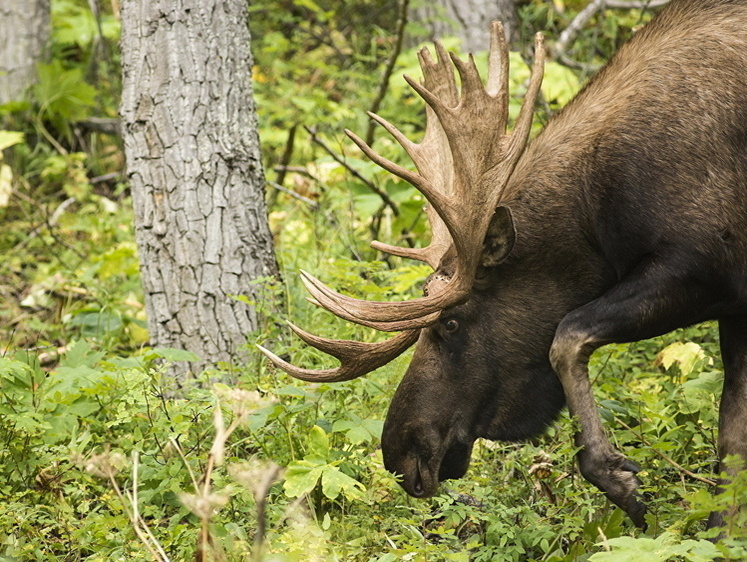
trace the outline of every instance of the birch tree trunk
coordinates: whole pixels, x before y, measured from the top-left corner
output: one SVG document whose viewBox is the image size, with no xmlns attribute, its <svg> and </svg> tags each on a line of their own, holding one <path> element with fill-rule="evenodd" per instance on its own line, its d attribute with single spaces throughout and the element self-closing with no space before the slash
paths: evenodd
<svg viewBox="0 0 747 562">
<path fill-rule="evenodd" d="M 21 98 L 28 87 L 36 81 L 36 63 L 43 58 L 50 32 L 50 0 L 1 0 L 0 5 L 0 105 Z"/>
<path fill-rule="evenodd" d="M 412 19 L 424 25 L 431 33 L 425 38 L 429 41 L 437 40 L 444 36 L 458 36 L 462 41 L 461 49 L 465 52 L 478 52 L 487 50 L 489 43 L 489 28 L 490 22 L 497 19 L 503 22 L 509 44 L 518 40 L 518 18 L 513 0 L 436 0 L 432 2 L 424 2 L 413 10 Z"/>
<path fill-rule="evenodd" d="M 136 231 L 151 344 L 191 350 L 205 361 L 191 367 L 194 371 L 219 361 L 240 360 L 247 334 L 258 326 L 255 308 L 236 300 L 231 295 L 255 296 L 251 282 L 259 277 L 277 275 L 277 270 L 263 195 L 264 184 L 251 83 L 251 60 L 247 0 L 125 0 L 121 3 L 123 87 L 121 110 L 128 178 L 132 189 Z M 188 377 L 185 364 L 173 371 L 180 387 Z"/>
</svg>

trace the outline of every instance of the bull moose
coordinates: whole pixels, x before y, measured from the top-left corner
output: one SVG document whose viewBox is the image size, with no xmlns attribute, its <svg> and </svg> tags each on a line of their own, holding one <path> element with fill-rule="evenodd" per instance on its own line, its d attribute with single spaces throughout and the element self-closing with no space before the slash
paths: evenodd
<svg viewBox="0 0 747 562">
<path fill-rule="evenodd" d="M 419 53 L 424 82 L 404 78 L 427 103 L 424 140 L 414 144 L 384 118 L 371 114 L 402 146 L 417 167 L 416 172 L 381 157 L 352 132 L 346 134 L 377 164 L 415 186 L 426 197 L 433 240 L 426 248 L 410 249 L 372 242 L 374 249 L 423 261 L 435 269 L 425 282 L 423 298 L 391 303 L 358 300 L 335 292 L 307 273 L 301 275 L 315 302 L 343 319 L 399 335 L 375 344 L 321 338 L 293 327 L 303 341 L 341 360 L 339 368 L 322 370 L 299 369 L 264 349 L 267 356 L 290 375 L 308 381 L 347 381 L 384 365 L 415 343 L 413 359 L 391 402 L 381 438 L 386 469 L 402 476 L 401 486 L 414 497 L 434 495 L 440 481 L 465 474 L 475 439 L 518 441 L 538 435 L 552 422 L 565 404 L 580 423 L 576 439 L 580 472 L 642 527 L 646 507 L 638 493 L 638 467 L 615 450 L 604 431 L 591 391 L 587 363 L 592 352 L 604 344 L 637 341 L 710 319 L 718 320 L 725 375 L 719 427 L 719 457 L 736 454 L 747 458 L 747 0 L 673 0 L 644 28 L 636 34 L 556 117 L 528 144 L 533 109 L 541 85 L 545 54 L 541 35 L 536 38 L 534 63 L 523 105 L 512 131 L 507 133 L 508 53 L 501 25 L 493 23 L 485 87 L 471 57 L 465 62 L 437 45 L 435 61 L 426 48 Z"/>
</svg>

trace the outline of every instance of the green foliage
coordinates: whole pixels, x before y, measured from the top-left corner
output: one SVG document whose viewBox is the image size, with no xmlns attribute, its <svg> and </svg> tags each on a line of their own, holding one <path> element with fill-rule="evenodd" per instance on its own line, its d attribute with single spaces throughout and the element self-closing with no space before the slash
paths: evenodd
<svg viewBox="0 0 747 562">
<path fill-rule="evenodd" d="M 322 492 L 327 499 L 334 500 L 343 495 L 347 500 L 360 500 L 364 497 L 361 492 L 366 490 L 361 483 L 342 472 L 338 466 L 342 460 L 334 460 L 327 435 L 321 427 L 315 426 L 310 431 L 308 441 L 308 452 L 302 460 L 294 461 L 289 464 L 286 470 L 284 488 L 286 493 L 291 497 L 298 497 L 311 493 L 320 482 Z"/>
<path fill-rule="evenodd" d="M 614 562 L 627 559 L 633 559 L 643 562 L 666 562 L 673 559 L 683 559 L 694 562 L 706 562 L 711 561 L 720 556 L 718 549 L 710 542 L 706 540 L 680 540 L 667 531 L 655 539 L 646 537 L 637 538 L 629 537 L 620 537 L 606 541 L 600 544 L 609 550 L 607 552 L 594 554 L 589 558 L 590 562 Z"/>
<path fill-rule="evenodd" d="M 184 350 L 149 349 L 128 189 L 109 176 L 123 169 L 118 139 L 86 129 L 90 117 L 116 117 L 119 79 L 116 45 L 120 24 L 108 5 L 97 19 L 86 0 L 53 0 L 52 62 L 39 68 L 39 81 L 27 98 L 1 107 L 0 232 L 0 442 L 0 560 L 149 560 L 154 558 L 136 532 L 145 526 L 172 561 L 194 559 L 203 528 L 210 535 L 214 558 L 245 561 L 258 552 L 254 542 L 262 507 L 267 528 L 263 553 L 268 560 L 466 560 L 529 561 L 745 559 L 745 472 L 727 481 L 718 495 L 679 467 L 706 478 L 713 469 L 717 407 L 722 378 L 714 326 L 704 325 L 646 342 L 608 346 L 592 356 L 591 368 L 601 414 L 618 447 L 645 469 L 641 475 L 650 499 L 649 533 L 640 533 L 579 474 L 574 464 L 573 423 L 566 415 L 543 436 L 527 444 L 477 443 L 466 479 L 448 482 L 434 499 L 412 500 L 383 467 L 379 441 L 387 404 L 408 362 L 409 354 L 364 379 L 338 384 L 305 384 L 276 373 L 251 350 L 247 363 L 230 367 L 237 388 L 215 387 L 210 382 L 226 373 L 204 372 L 197 386 L 178 398 L 168 397 L 164 363 L 196 359 Z M 282 325 L 287 316 L 310 331 L 333 337 L 375 342 L 382 334 L 336 320 L 308 303 L 295 271 L 301 267 L 335 283 L 345 293 L 381 300 L 402 300 L 417 294 L 429 268 L 394 258 L 384 260 L 367 246 L 373 236 L 390 243 L 426 244 L 421 197 L 407 184 L 383 172 L 342 141 L 343 127 L 363 134 L 386 59 L 395 43 L 396 1 L 358 0 L 342 9 L 332 0 L 263 0 L 251 4 L 255 84 L 267 176 L 308 201 L 274 192 L 271 220 L 284 279 L 280 287 L 258 280 L 267 297 L 253 304 L 266 319 L 261 329 L 247 337 L 306 367 L 330 366 L 330 358 L 296 340 Z M 536 128 L 574 95 L 592 68 L 613 52 L 648 15 L 640 11 L 607 11 L 592 19 L 567 54 L 584 66 L 580 70 L 549 62 L 542 91 L 550 113 L 540 112 Z M 418 77 L 415 47 L 402 51 L 379 112 L 416 140 L 423 132 L 423 105 L 399 77 L 404 72 Z M 540 28 L 553 39 L 587 3 L 533 0 L 521 3 L 522 45 Z M 511 54 L 511 116 L 517 113 L 529 71 L 521 54 Z M 387 157 L 409 166 L 396 142 L 377 130 L 374 147 Z M 702 521 L 712 510 L 726 511 L 725 527 L 705 533 Z M 395 214 L 348 165 L 386 192 L 397 207 Z M 302 128 L 316 127 L 316 136 L 344 158 L 341 165 Z"/>
<path fill-rule="evenodd" d="M 90 115 L 90 110 L 95 104 L 96 91 L 94 87 L 87 84 L 83 81 L 83 71 L 79 68 L 64 70 L 60 61 L 56 60 L 49 64 L 39 64 L 38 69 L 38 81 L 33 87 L 33 95 L 40 105 L 39 112 L 40 116 L 49 120 L 61 134 L 70 139 L 72 135 L 69 122 L 82 120 Z"/>
</svg>

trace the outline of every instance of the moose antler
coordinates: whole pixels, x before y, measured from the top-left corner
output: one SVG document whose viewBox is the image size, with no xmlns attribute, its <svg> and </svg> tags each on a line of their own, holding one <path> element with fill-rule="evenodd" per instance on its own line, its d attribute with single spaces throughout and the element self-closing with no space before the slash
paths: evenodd
<svg viewBox="0 0 747 562">
<path fill-rule="evenodd" d="M 419 249 L 397 247 L 374 241 L 371 246 L 385 252 L 426 262 L 440 274 L 432 276 L 423 297 L 403 302 L 384 302 L 361 300 L 339 294 L 306 272 L 302 272 L 302 279 L 314 302 L 343 319 L 383 331 L 404 331 L 392 339 L 374 344 L 320 338 L 293 327 L 294 331 L 309 344 L 340 359 L 341 367 L 317 371 L 296 368 L 265 349 L 259 347 L 277 366 L 297 378 L 327 382 L 350 379 L 374 370 L 396 357 L 417 339 L 420 329 L 435 322 L 444 309 L 466 301 L 472 288 L 492 214 L 489 210 L 498 206 L 507 183 L 526 144 L 531 126 L 534 105 L 541 85 L 545 56 L 543 36 L 538 33 L 535 40 L 535 59 L 527 92 L 513 132 L 507 134 L 508 110 L 508 52 L 502 23 L 492 22 L 487 85 L 483 86 L 472 55 L 465 61 L 447 53 L 439 42 L 435 44 L 437 59 L 433 61 L 427 49 L 422 49 L 418 55 L 424 78 L 422 85 L 405 75 L 405 80 L 427 102 L 425 135 L 419 144 L 411 142 L 394 126 L 378 115 L 369 112 L 370 117 L 383 126 L 405 150 L 417 168 L 415 172 L 384 158 L 353 133 L 346 130 L 348 135 L 373 162 L 415 186 L 428 200 L 427 212 L 433 239 L 428 247 Z M 441 258 L 453 244 L 457 263 L 452 274 L 439 273 Z M 454 67 L 461 78 L 461 95 L 455 80 Z"/>
</svg>

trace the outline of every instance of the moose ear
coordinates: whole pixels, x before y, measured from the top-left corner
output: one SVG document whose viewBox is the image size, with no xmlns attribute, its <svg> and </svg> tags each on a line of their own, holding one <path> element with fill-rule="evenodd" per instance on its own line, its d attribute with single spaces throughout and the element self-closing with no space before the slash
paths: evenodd
<svg viewBox="0 0 747 562">
<path fill-rule="evenodd" d="M 484 242 L 481 260 L 481 265 L 486 268 L 496 266 L 505 260 L 508 256 L 513 248 L 516 238 L 516 232 L 511 212 L 509 208 L 505 206 L 497 207 L 489 225 Z"/>
</svg>

